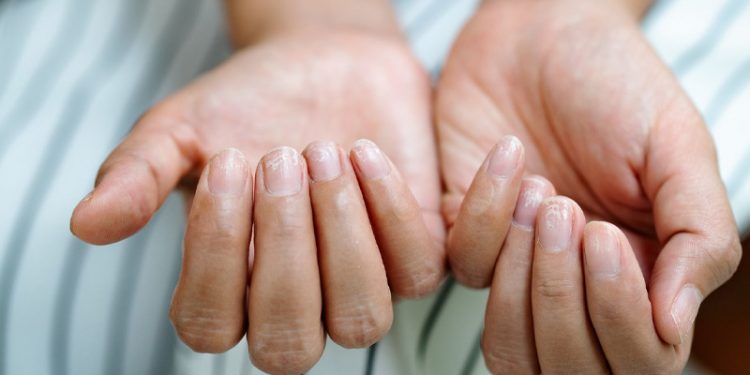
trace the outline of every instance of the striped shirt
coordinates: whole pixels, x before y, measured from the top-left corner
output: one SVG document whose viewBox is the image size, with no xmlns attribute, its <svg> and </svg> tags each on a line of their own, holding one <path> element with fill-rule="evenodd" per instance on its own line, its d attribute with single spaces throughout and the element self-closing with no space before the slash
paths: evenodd
<svg viewBox="0 0 750 375">
<path fill-rule="evenodd" d="M 0 177 L 0 346 L 0 374 L 240 374 L 261 373 L 250 366 L 244 342 L 223 355 L 195 354 L 178 341 L 167 318 L 168 303 L 179 271 L 184 218 L 180 200 L 172 196 L 150 224 L 131 239 L 95 251 L 69 234 L 67 221 L 78 199 L 89 190 L 98 165 L 145 109 L 226 58 L 230 52 L 219 2 L 207 0 L 0 0 Z M 721 170 L 739 226 L 746 232 L 750 224 L 750 89 L 750 2 L 743 0 L 675 0 L 659 2 L 644 22 L 644 30 L 664 60 L 668 62 L 705 117 L 718 146 Z M 368 349 L 346 350 L 329 341 L 322 359 L 309 374 L 485 374 L 478 343 L 487 292 L 464 289 L 449 280 L 434 296 L 423 300 L 398 303 L 393 330 L 382 342 Z M 436 78 L 443 60 L 457 32 L 476 7 L 478 1 L 394 0 L 401 22 L 419 59 Z"/>
</svg>

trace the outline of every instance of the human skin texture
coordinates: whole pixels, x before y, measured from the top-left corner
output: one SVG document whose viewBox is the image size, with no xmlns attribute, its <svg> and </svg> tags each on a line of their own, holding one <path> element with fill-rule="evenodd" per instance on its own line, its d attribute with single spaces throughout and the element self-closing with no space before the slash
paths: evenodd
<svg viewBox="0 0 750 375">
<path fill-rule="evenodd" d="M 273 374 L 302 373 L 314 365 L 322 353 L 326 334 L 345 347 L 366 347 L 386 335 L 392 320 L 392 296 L 418 298 L 434 290 L 445 276 L 444 226 L 440 213 L 440 184 L 436 145 L 431 118 L 431 89 L 427 75 L 410 54 L 387 1 L 373 0 L 358 8 L 344 6 L 348 2 L 320 1 L 312 17 L 297 21 L 308 2 L 291 1 L 283 2 L 227 2 L 236 51 L 227 61 L 151 108 L 101 166 L 94 189 L 76 208 L 71 219 L 71 231 L 83 240 L 99 245 L 122 240 L 142 228 L 176 187 L 185 192 L 189 210 L 182 271 L 169 315 L 181 339 L 196 352 L 222 352 L 234 346 L 246 332 L 252 361 L 258 368 Z M 260 14 L 267 18 L 259 24 L 252 19 Z"/>
<path fill-rule="evenodd" d="M 566 262 L 562 257 L 556 264 L 564 271 L 549 279 L 550 259 L 535 249 L 526 280 L 492 271 L 487 262 L 506 262 L 499 246 L 481 258 L 459 233 L 449 232 L 448 251 L 451 267 L 458 280 L 474 288 L 503 283 L 508 276 L 530 285 L 527 296 L 503 295 L 495 301 L 514 299 L 533 307 L 533 312 L 501 324 L 493 323 L 503 317 L 489 314 L 503 309 L 489 305 L 486 327 L 483 349 L 490 369 L 497 372 L 509 366 L 539 373 L 572 372 L 599 372 L 608 367 L 615 372 L 676 372 L 683 367 L 689 352 L 693 324 L 701 300 L 733 275 L 741 255 L 737 231 L 719 174 L 713 142 L 700 116 L 667 67 L 658 58 L 639 31 L 636 14 L 641 10 L 612 1 L 597 2 L 576 0 L 515 2 L 498 0 L 485 2 L 460 34 L 448 58 L 439 83 L 435 108 L 442 170 L 446 188 L 443 207 L 448 225 L 458 229 L 475 172 L 497 139 L 509 133 L 518 137 L 525 147 L 526 172 L 546 176 L 560 193 L 574 199 L 561 204 L 544 203 L 537 219 L 536 247 L 549 229 L 573 238 L 575 245 L 562 251 L 580 262 Z M 620 255 L 608 279 L 589 267 L 605 265 L 587 257 L 605 253 L 604 260 Z M 540 225 L 538 221 L 549 216 L 575 220 L 566 227 Z M 536 338 L 536 344 L 520 349 L 507 344 Z M 583 226 L 588 219 L 611 221 L 616 227 L 597 223 Z M 569 306 L 552 315 L 548 312 L 556 306 Z M 578 325 L 563 324 L 562 313 Z M 509 332 L 507 327 L 527 327 Z"/>
</svg>

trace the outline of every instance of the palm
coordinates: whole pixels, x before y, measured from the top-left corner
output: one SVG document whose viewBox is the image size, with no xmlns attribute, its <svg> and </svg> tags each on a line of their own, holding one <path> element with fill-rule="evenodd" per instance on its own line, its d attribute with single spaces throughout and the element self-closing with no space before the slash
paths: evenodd
<svg viewBox="0 0 750 375">
<path fill-rule="evenodd" d="M 253 166 L 270 149 L 284 145 L 302 149 L 312 140 L 333 140 L 347 147 L 356 139 L 369 138 L 378 144 L 396 164 L 423 208 L 435 213 L 439 202 L 439 183 L 433 132 L 430 122 L 428 81 L 400 41 L 357 35 L 312 36 L 276 39 L 238 53 L 224 64 L 156 108 L 154 114 L 161 117 L 163 122 L 178 122 L 190 124 L 200 139 L 204 160 L 222 148 L 233 147 L 243 150 Z M 193 184 L 203 166 L 199 166 L 185 181 Z"/>
<path fill-rule="evenodd" d="M 495 141 L 505 134 L 515 134 L 526 145 L 527 171 L 550 178 L 560 194 L 567 195 L 579 202 L 590 218 L 599 218 L 618 223 L 628 234 L 647 275 L 657 251 L 652 201 L 643 189 L 647 158 L 654 132 L 668 133 L 677 130 L 664 124 L 671 118 L 684 115 L 672 105 L 674 98 L 682 99 L 679 88 L 672 77 L 641 38 L 634 22 L 601 14 L 591 2 L 582 9 L 572 9 L 570 4 L 540 4 L 531 12 L 527 3 L 494 2 L 487 4 L 471 22 L 457 42 L 441 78 L 437 107 L 442 165 L 450 202 L 458 201 L 468 189 L 472 176 Z M 520 12 L 536 14 L 534 23 L 521 16 Z M 446 215 L 452 217 L 457 206 L 448 204 Z"/>
</svg>

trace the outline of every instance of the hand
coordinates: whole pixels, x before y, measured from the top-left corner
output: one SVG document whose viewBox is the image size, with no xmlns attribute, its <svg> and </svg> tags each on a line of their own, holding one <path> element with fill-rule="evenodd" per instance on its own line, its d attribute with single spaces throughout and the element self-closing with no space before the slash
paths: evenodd
<svg viewBox="0 0 750 375">
<path fill-rule="evenodd" d="M 645 282 L 634 253 L 623 232 L 613 225 L 602 222 L 586 222 L 583 212 L 575 202 L 565 197 L 551 197 L 551 186 L 540 179 L 524 185 L 518 205 L 526 210 L 523 216 L 530 217 L 538 209 L 535 227 L 518 223 L 512 227 L 497 261 L 487 306 L 482 342 L 485 362 L 492 373 L 679 373 L 689 356 L 689 345 L 672 346 L 660 339 L 653 324 L 651 307 Z"/>
<path fill-rule="evenodd" d="M 320 306 L 324 302 L 326 327 L 333 339 L 345 346 L 366 346 L 383 336 L 391 324 L 390 286 L 397 295 L 415 298 L 435 288 L 444 275 L 443 224 L 438 212 L 440 189 L 430 114 L 430 89 L 428 79 L 411 56 L 402 40 L 358 31 L 316 31 L 268 38 L 239 52 L 221 66 L 151 109 L 102 165 L 94 191 L 76 209 L 71 220 L 71 231 L 86 241 L 102 245 L 123 239 L 143 227 L 178 182 L 189 194 L 196 193 L 187 228 L 183 268 L 170 313 L 181 338 L 196 351 L 221 352 L 233 346 L 244 333 L 247 320 L 250 355 L 257 366 L 270 373 L 302 372 L 316 362 L 324 345 Z M 265 157 L 255 185 L 268 189 L 255 188 L 255 245 L 248 255 L 253 187 L 250 171 L 267 151 L 283 145 L 300 149 L 315 139 L 328 139 L 347 146 L 360 137 L 374 140 L 384 151 L 367 142 L 357 143 L 362 157 L 378 158 L 386 153 L 391 159 L 372 182 L 360 178 L 361 194 L 346 156 L 326 142 L 307 149 L 306 158 L 340 160 L 341 177 L 335 177 L 335 169 L 323 169 L 324 181 L 316 181 L 315 163 L 309 163 L 313 181 L 308 195 L 306 164 L 292 148 L 279 149 Z M 280 178 L 301 178 L 301 182 L 275 183 L 268 170 L 274 170 Z M 240 150 L 222 152 L 204 169 L 210 156 L 230 146 Z M 329 231 L 343 225 L 352 229 L 333 237 Z M 319 247 L 316 261 L 313 221 Z M 212 175 L 218 182 L 212 194 Z M 246 319 L 246 294 L 250 317 Z"/>
<path fill-rule="evenodd" d="M 676 353 L 687 351 L 700 300 L 731 277 L 740 259 L 739 241 L 725 192 L 719 176 L 713 143 L 700 117 L 667 68 L 658 59 L 640 33 L 635 17 L 629 16 L 614 2 L 594 2 L 571 0 L 552 2 L 513 2 L 499 0 L 485 2 L 458 39 L 445 66 L 437 94 L 436 111 L 442 167 L 447 192 L 444 201 L 444 213 L 449 225 L 454 224 L 448 238 L 448 254 L 451 267 L 458 280 L 475 287 L 489 286 L 495 262 L 511 225 L 509 218 L 519 182 L 507 182 L 509 192 L 474 199 L 479 205 L 468 204 L 472 175 L 494 142 L 506 134 L 515 134 L 527 148 L 521 161 L 530 172 L 548 177 L 561 194 L 567 195 L 579 202 L 588 218 L 611 221 L 624 231 L 639 263 L 653 315 L 653 324 L 660 340 L 680 348 Z M 494 213 L 495 220 L 475 220 L 475 232 L 494 234 L 487 242 L 469 238 L 461 223 L 492 205 L 506 209 Z M 559 299 L 574 298 L 567 283 L 555 284 L 553 280 L 543 292 Z M 565 358 L 591 358 L 587 345 L 563 345 Z M 673 369 L 684 365 L 685 355 L 672 355 L 669 363 L 656 363 Z M 631 361 L 647 355 L 635 339 L 631 343 Z M 510 362 L 530 357 L 525 353 L 506 353 Z M 499 175 L 509 181 L 513 171 Z M 544 370 L 553 365 L 539 362 Z"/>
</svg>

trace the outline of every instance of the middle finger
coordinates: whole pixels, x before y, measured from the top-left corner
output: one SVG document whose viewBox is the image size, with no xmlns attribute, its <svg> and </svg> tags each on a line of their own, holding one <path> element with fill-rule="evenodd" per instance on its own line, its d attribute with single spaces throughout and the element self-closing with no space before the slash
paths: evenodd
<svg viewBox="0 0 750 375">
<path fill-rule="evenodd" d="M 545 200 L 539 208 L 536 225 L 536 239 L 532 268 L 532 304 L 534 331 L 538 357 L 542 373 L 607 373 L 607 365 L 588 317 L 586 306 L 581 253 L 581 241 L 585 218 L 579 206 L 570 199 L 563 197 L 553 197 Z"/>
<path fill-rule="evenodd" d="M 303 153 L 307 160 L 312 181 L 310 191 L 315 223 L 316 238 L 319 249 L 319 257 L 325 306 L 326 329 L 333 340 L 345 347 L 366 347 L 381 339 L 389 330 L 392 320 L 392 302 L 384 267 L 370 223 L 364 201 L 351 165 L 343 150 L 333 142 L 318 142 L 311 144 Z"/>
</svg>

